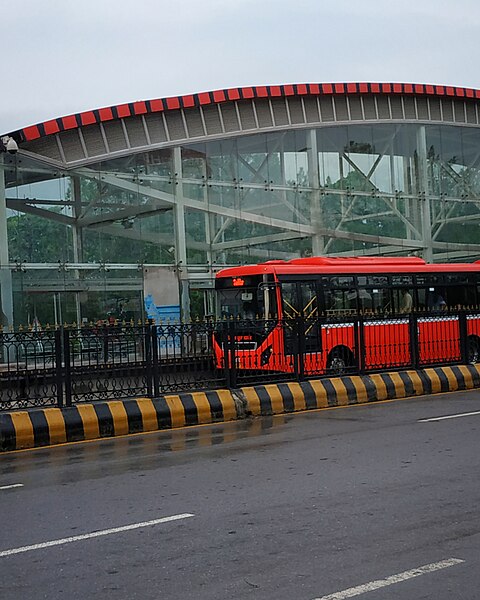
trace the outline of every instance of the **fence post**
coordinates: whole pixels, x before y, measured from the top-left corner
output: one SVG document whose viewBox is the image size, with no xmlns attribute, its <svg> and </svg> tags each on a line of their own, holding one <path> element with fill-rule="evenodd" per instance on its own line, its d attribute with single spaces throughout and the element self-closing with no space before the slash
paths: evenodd
<svg viewBox="0 0 480 600">
<path fill-rule="evenodd" d="M 56 329 L 54 333 L 55 362 L 56 395 L 57 397 L 57 405 L 59 408 L 63 407 L 64 401 L 64 381 L 63 374 L 64 372 L 62 362 L 62 337 L 60 329 Z"/>
<path fill-rule="evenodd" d="M 295 320 L 295 345 L 296 355 L 295 360 L 297 364 L 296 369 L 296 374 L 299 381 L 304 379 L 305 369 L 305 323 L 304 316 L 299 315 Z"/>
<path fill-rule="evenodd" d="M 228 325 L 228 339 L 230 362 L 229 366 L 230 382 L 230 388 L 237 388 L 237 376 L 236 359 L 235 336 L 235 330 L 236 328 L 235 321 L 230 321 Z"/>
<path fill-rule="evenodd" d="M 72 406 L 72 390 L 71 367 L 70 344 L 70 337 L 68 329 L 62 329 L 63 335 L 63 348 L 64 370 L 65 376 L 64 380 L 65 384 L 65 406 Z"/>
<path fill-rule="evenodd" d="M 410 351 L 411 365 L 413 369 L 418 369 L 419 365 L 419 350 L 418 327 L 418 318 L 416 314 L 410 312 L 409 317 L 409 341 Z"/>
<path fill-rule="evenodd" d="M 468 364 L 469 362 L 468 342 L 467 321 L 467 317 L 466 312 L 463 310 L 459 312 L 459 334 L 460 352 L 461 360 L 463 364 Z"/>
<path fill-rule="evenodd" d="M 108 325 L 104 322 L 102 330 L 103 336 L 103 360 L 104 364 L 108 364 L 108 341 L 109 343 L 108 335 L 108 328 L 107 330 Z M 112 361 L 113 359 L 113 353 L 112 355 Z"/>
<path fill-rule="evenodd" d="M 224 371 L 226 386 L 228 388 L 232 388 L 236 387 L 236 376 L 235 353 L 235 323 L 232 321 L 226 321 L 222 323 L 222 336 Z"/>
<path fill-rule="evenodd" d="M 153 395 L 156 399 L 160 394 L 160 384 L 159 371 L 160 367 L 158 342 L 158 338 L 157 325 L 152 323 L 150 326 L 151 339 L 152 361 L 153 383 Z"/>
<path fill-rule="evenodd" d="M 151 333 L 150 328 L 148 324 L 142 326 L 143 342 L 144 353 L 145 363 L 145 380 L 146 395 L 152 397 L 153 395 L 153 389 L 152 384 L 153 380 L 152 363 L 152 346 Z"/>
<path fill-rule="evenodd" d="M 357 345 L 356 351 L 358 360 L 357 361 L 359 374 L 364 374 L 366 369 L 366 358 L 365 335 L 365 327 L 364 316 L 360 314 L 355 324 L 358 330 L 355 338 Z"/>
</svg>

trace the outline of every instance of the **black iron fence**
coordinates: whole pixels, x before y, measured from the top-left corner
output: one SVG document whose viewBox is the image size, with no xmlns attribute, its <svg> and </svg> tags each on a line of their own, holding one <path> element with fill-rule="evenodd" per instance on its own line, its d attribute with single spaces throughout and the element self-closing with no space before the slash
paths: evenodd
<svg viewBox="0 0 480 600">
<path fill-rule="evenodd" d="M 461 310 L 437 314 L 383 315 L 326 315 L 319 318 L 296 318 L 292 320 L 242 320 L 162 324 L 120 324 L 78 328 L 73 326 L 41 331 L 32 330 L 0 332 L 0 410 L 22 409 L 38 406 L 68 406 L 78 403 L 131 397 L 154 396 L 170 393 L 247 385 L 313 377 L 371 372 L 392 369 L 419 368 L 432 365 L 476 362 L 480 360 L 480 312 Z"/>
</svg>

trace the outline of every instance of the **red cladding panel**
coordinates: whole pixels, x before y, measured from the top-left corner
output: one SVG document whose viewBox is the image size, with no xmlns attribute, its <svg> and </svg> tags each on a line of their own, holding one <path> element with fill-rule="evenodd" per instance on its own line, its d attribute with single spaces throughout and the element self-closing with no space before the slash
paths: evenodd
<svg viewBox="0 0 480 600">
<path fill-rule="evenodd" d="M 180 107 L 180 102 L 178 97 L 172 97 L 166 99 L 167 108 L 171 110 L 174 109 L 179 109 Z"/>
<path fill-rule="evenodd" d="M 225 93 L 223 90 L 213 91 L 213 97 L 215 102 L 224 102 L 226 99 Z"/>
<path fill-rule="evenodd" d="M 391 85 L 390 83 L 384 83 L 383 85 L 382 83 L 381 89 L 383 93 L 391 93 L 392 90 Z"/>
<path fill-rule="evenodd" d="M 282 95 L 281 89 L 280 86 L 270 86 L 270 95 L 273 97 L 278 97 Z"/>
<path fill-rule="evenodd" d="M 309 88 L 310 94 L 315 95 L 319 95 L 320 93 L 320 85 L 318 84 L 310 84 Z"/>
<path fill-rule="evenodd" d="M 198 95 L 199 101 L 201 105 L 206 105 L 211 103 L 211 100 L 210 95 L 208 92 L 204 92 L 199 94 Z"/>
<path fill-rule="evenodd" d="M 59 131 L 59 127 L 57 121 L 55 120 L 49 120 L 49 121 L 43 123 L 46 135 L 49 135 L 57 133 Z"/>
<path fill-rule="evenodd" d="M 335 84 L 334 85 L 335 93 L 343 93 L 345 92 L 345 88 L 343 83 L 337 83 Z"/>
<path fill-rule="evenodd" d="M 96 123 L 96 119 L 95 115 L 92 110 L 87 112 L 81 113 L 80 116 L 82 126 L 84 126 Z"/>
<path fill-rule="evenodd" d="M 128 104 L 121 104 L 123 105 L 118 105 L 116 106 L 117 112 L 119 118 L 123 118 L 130 117 L 131 113 L 130 108 Z"/>
<path fill-rule="evenodd" d="M 435 86 L 435 93 L 438 95 L 443 95 L 445 94 L 445 90 L 443 86 Z"/>
<path fill-rule="evenodd" d="M 350 93 L 356 93 L 357 91 L 357 84 L 353 83 L 348 83 L 347 86 L 347 92 Z"/>
<path fill-rule="evenodd" d="M 446 89 L 446 95 L 453 96 L 455 95 L 455 92 L 453 87 L 447 86 Z"/>
<path fill-rule="evenodd" d="M 372 83 L 371 86 L 371 92 L 374 93 L 379 93 L 380 91 L 380 84 L 376 83 Z"/>
<path fill-rule="evenodd" d="M 291 96 L 295 94 L 294 87 L 293 85 L 285 85 L 284 88 L 284 92 L 285 96 Z M 305 86 L 305 92 L 303 93 L 306 93 L 306 88 Z"/>
<path fill-rule="evenodd" d="M 475 90 L 475 98 L 478 98 L 476 99 L 480 98 L 480 90 Z"/>
<path fill-rule="evenodd" d="M 240 94 L 238 89 L 234 88 L 235 89 L 231 89 L 227 90 L 228 98 L 230 100 L 239 100 L 240 98 Z"/>
<path fill-rule="evenodd" d="M 106 121 L 114 119 L 113 118 L 112 108 L 103 108 L 98 110 L 101 122 Z"/>
<path fill-rule="evenodd" d="M 362 93 L 368 93 L 368 84 L 366 83 L 360 83 L 359 86 L 359 92 Z"/>
<path fill-rule="evenodd" d="M 394 83 L 393 86 L 393 92 L 396 93 L 401 93 L 403 92 L 403 88 L 402 84 L 398 83 Z"/>
<path fill-rule="evenodd" d="M 423 94 L 424 92 L 424 90 L 423 85 L 419 84 L 415 84 L 414 89 L 416 94 Z"/>
<path fill-rule="evenodd" d="M 164 108 L 163 101 L 160 99 L 150 100 L 150 108 L 151 112 L 159 112 L 164 110 Z"/>
<path fill-rule="evenodd" d="M 322 92 L 325 94 L 332 94 L 333 92 L 333 88 L 332 84 L 323 84 L 322 87 Z"/>
<path fill-rule="evenodd" d="M 40 133 L 37 126 L 35 125 L 33 126 L 27 127 L 23 129 L 23 132 L 26 140 L 29 141 L 36 139 L 40 137 Z"/>
<path fill-rule="evenodd" d="M 465 91 L 466 96 L 470 98 L 473 98 L 474 96 L 474 90 L 469 88 L 468 87 Z"/>
<path fill-rule="evenodd" d="M 136 101 L 138 102 L 134 102 L 133 106 L 135 115 L 139 115 L 147 113 L 147 109 L 146 104 L 144 101 Z"/>
<path fill-rule="evenodd" d="M 62 122 L 64 130 L 73 129 L 78 127 L 78 125 L 77 120 L 75 115 L 71 115 L 62 118 Z"/>
<path fill-rule="evenodd" d="M 195 105 L 195 100 L 193 95 L 187 95 L 181 97 L 183 107 L 186 108 L 194 107 Z"/>
<path fill-rule="evenodd" d="M 251 99 L 255 97 L 255 93 L 253 88 L 251 87 L 246 87 L 241 89 L 242 97 L 245 99 Z"/>
<path fill-rule="evenodd" d="M 411 84 L 404 84 L 404 92 L 407 93 L 413 93 L 413 85 Z"/>
<path fill-rule="evenodd" d="M 433 94 L 435 93 L 433 85 L 426 85 L 425 88 L 426 93 L 429 94 Z"/>
<path fill-rule="evenodd" d="M 459 87 L 455 88 L 455 93 L 457 97 L 464 97 L 465 93 L 465 89 L 463 88 L 457 88 Z"/>
<path fill-rule="evenodd" d="M 266 86 L 258 86 L 254 89 L 256 90 L 257 97 L 268 97 L 268 91 Z"/>
</svg>

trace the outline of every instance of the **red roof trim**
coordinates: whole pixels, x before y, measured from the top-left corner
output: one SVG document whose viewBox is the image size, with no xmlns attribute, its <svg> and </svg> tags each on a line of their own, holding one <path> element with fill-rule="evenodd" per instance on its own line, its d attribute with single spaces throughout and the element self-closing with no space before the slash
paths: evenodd
<svg viewBox="0 0 480 600">
<path fill-rule="evenodd" d="M 171 97 L 166 99 L 166 101 L 167 109 L 172 110 L 181 108 L 180 107 L 180 101 L 178 97 Z"/>
<path fill-rule="evenodd" d="M 160 112 L 164 110 L 164 102 L 161 98 L 157 100 L 152 100 L 149 102 L 150 106 L 150 111 L 153 112 Z"/>
<path fill-rule="evenodd" d="M 135 115 L 139 115 L 147 113 L 146 101 L 138 101 L 133 103 L 133 107 Z"/>
<path fill-rule="evenodd" d="M 78 123 L 76 115 L 71 115 L 62 118 L 62 123 L 64 131 L 65 130 L 73 129 L 77 127 L 78 127 Z"/>
<path fill-rule="evenodd" d="M 54 134 L 60 131 L 60 128 L 56 120 L 49 120 L 51 121 L 47 121 L 43 124 L 44 126 L 45 134 L 48 135 Z"/>
<path fill-rule="evenodd" d="M 106 121 L 111 120 L 114 118 L 112 108 L 102 108 L 104 109 L 99 109 L 99 113 L 100 121 Z"/>
<path fill-rule="evenodd" d="M 255 97 L 255 95 L 254 88 L 252 87 L 241 88 L 242 96 L 245 99 L 251 99 Z"/>
<path fill-rule="evenodd" d="M 184 108 L 192 108 L 196 106 L 259 98 L 276 98 L 289 96 L 345 94 L 398 94 L 444 96 L 472 99 L 480 99 L 480 90 L 458 87 L 427 84 L 349 82 L 351 83 L 327 83 L 293 84 L 236 88 L 158 99 L 128 103 L 107 107 L 49 120 L 11 133 L 19 141 L 29 141 L 58 133 L 64 130 L 90 125 L 115 119 Z"/>
<path fill-rule="evenodd" d="M 85 126 L 96 123 L 96 119 L 95 115 L 93 111 L 88 111 L 80 114 L 80 120 L 82 125 Z"/>
<path fill-rule="evenodd" d="M 233 101 L 241 99 L 240 98 L 240 93 L 238 89 L 239 88 L 235 88 L 227 90 L 228 99 Z"/>
</svg>

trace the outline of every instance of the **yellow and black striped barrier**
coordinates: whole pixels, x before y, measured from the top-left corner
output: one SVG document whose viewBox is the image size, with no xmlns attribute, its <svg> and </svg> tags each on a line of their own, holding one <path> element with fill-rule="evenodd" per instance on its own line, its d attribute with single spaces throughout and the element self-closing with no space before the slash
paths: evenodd
<svg viewBox="0 0 480 600">
<path fill-rule="evenodd" d="M 208 423 L 231 421 L 244 417 L 243 404 L 229 389 L 164 396 L 158 399 L 141 398 L 121 401 L 111 401 L 88 404 L 80 404 L 65 408 L 50 408 L 11 412 L 0 414 L 0 451 L 37 447 L 68 442 L 87 440 Z"/>
<path fill-rule="evenodd" d="M 480 365 L 460 365 L 462 366 L 438 367 L 425 369 L 383 373 L 361 376 L 346 376 L 317 380 L 310 380 L 301 382 L 273 384 L 241 388 L 246 402 L 246 414 L 254 416 L 281 414 L 305 410 L 352 405 L 391 399 L 398 399 L 421 395 L 469 389 L 480 387 Z"/>
<path fill-rule="evenodd" d="M 383 373 L 361 376 L 346 376 L 316 380 L 260 385 L 232 390 L 219 390 L 168 395 L 157 399 L 143 398 L 85 404 L 64 408 L 50 408 L 7 412 L 0 415 L 0 451 L 6 451 L 152 431 L 181 428 L 186 426 L 237 420 L 252 416 L 262 416 L 404 398 L 480 387 L 480 365 L 453 366 Z"/>
</svg>

